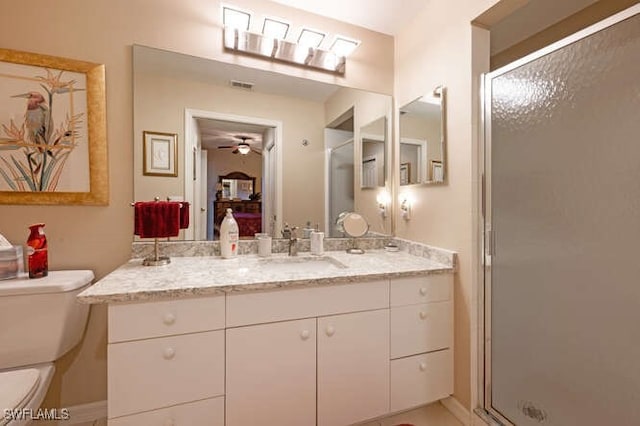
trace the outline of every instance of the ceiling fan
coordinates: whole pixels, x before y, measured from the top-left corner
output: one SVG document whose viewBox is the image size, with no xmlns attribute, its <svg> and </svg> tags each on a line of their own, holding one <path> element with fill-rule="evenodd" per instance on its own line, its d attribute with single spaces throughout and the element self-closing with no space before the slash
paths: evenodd
<svg viewBox="0 0 640 426">
<path fill-rule="evenodd" d="M 235 140 L 239 140 L 243 141 L 234 145 L 220 146 L 216 147 L 219 149 L 233 149 L 232 154 L 238 154 L 246 155 L 253 151 L 254 152 L 260 154 L 262 153 L 259 150 L 252 148 L 249 143 L 246 142 L 249 140 L 253 140 L 253 137 L 246 136 L 242 135 L 238 135 L 234 137 Z"/>
</svg>

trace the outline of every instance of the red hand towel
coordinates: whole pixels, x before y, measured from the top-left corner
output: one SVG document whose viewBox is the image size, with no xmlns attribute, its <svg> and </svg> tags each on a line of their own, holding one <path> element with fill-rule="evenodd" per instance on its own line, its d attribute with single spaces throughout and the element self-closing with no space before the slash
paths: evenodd
<svg viewBox="0 0 640 426">
<path fill-rule="evenodd" d="M 189 226 L 189 208 L 190 204 L 187 202 L 181 202 L 180 217 L 180 229 L 187 229 Z"/>
<path fill-rule="evenodd" d="M 180 203 L 176 202 L 167 202 L 136 202 L 134 206 L 135 211 L 134 224 L 134 234 L 144 238 L 162 238 L 178 236 L 180 227 Z"/>
</svg>

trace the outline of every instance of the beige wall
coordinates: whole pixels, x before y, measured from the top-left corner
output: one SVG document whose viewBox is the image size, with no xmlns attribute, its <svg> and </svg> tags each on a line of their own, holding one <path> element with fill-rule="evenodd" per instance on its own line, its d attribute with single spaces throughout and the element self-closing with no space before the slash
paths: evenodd
<svg viewBox="0 0 640 426">
<path fill-rule="evenodd" d="M 455 396 L 465 407 L 470 407 L 472 398 L 471 377 L 473 362 L 471 355 L 471 319 L 475 312 L 473 305 L 477 267 L 474 263 L 477 243 L 473 224 L 477 214 L 475 168 L 477 130 L 473 107 L 478 100 L 472 65 L 472 20 L 494 4 L 497 0 L 433 0 L 425 4 L 424 10 L 405 26 L 396 39 L 396 88 L 395 93 L 397 105 L 403 105 L 441 84 L 447 87 L 448 184 L 440 186 L 420 186 L 400 187 L 400 193 L 409 192 L 415 201 L 410 222 L 398 217 L 396 226 L 398 236 L 457 251 L 459 255 L 459 270 L 455 280 L 455 347 Z M 488 39 L 485 54 L 488 60 Z"/>
<path fill-rule="evenodd" d="M 252 0 L 238 0 L 233 3 L 261 14 L 270 14 L 363 40 L 362 45 L 349 60 L 345 77 L 223 52 L 219 0 L 79 0 L 35 1 L 7 0 L 2 3 L 3 22 L 0 28 L 0 37 L 3 47 L 106 64 L 107 128 L 111 196 L 109 207 L 56 206 L 0 206 L 0 232 L 17 244 L 26 240 L 26 227 L 33 222 L 45 222 L 50 243 L 50 269 L 91 268 L 99 278 L 113 270 L 130 256 L 133 212 L 129 204 L 133 199 L 132 58 L 130 45 L 137 43 L 181 52 L 368 90 L 391 93 L 393 81 L 393 41 L 391 37 L 266 1 Z M 46 401 L 45 406 L 64 406 L 106 399 L 106 310 L 102 307 L 93 307 L 87 332 L 81 346 L 57 363 L 57 372 Z M 311 163 L 302 163 L 293 172 L 303 175 Z M 301 192 L 291 202 L 297 202 L 306 197 Z M 297 155 L 302 148 L 300 144 L 289 155 Z"/>
</svg>

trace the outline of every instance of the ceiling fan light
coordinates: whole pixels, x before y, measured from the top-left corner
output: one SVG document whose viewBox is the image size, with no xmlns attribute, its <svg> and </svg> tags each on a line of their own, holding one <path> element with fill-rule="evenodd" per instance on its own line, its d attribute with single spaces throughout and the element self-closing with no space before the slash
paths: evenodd
<svg viewBox="0 0 640 426">
<path fill-rule="evenodd" d="M 239 153 L 245 155 L 249 153 L 250 151 L 250 146 L 247 144 L 246 144 L 242 143 L 244 144 L 239 144 L 237 148 Z"/>
</svg>

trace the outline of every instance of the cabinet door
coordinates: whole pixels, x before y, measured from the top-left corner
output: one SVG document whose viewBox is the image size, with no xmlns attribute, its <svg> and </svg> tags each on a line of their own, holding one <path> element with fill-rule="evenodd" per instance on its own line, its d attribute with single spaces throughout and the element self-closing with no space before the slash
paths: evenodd
<svg viewBox="0 0 640 426">
<path fill-rule="evenodd" d="M 343 426 L 386 414 L 389 408 L 389 310 L 378 310 L 320 318 L 318 320 L 318 426 Z"/>
<path fill-rule="evenodd" d="M 270 425 L 287 426 L 298 426 L 315 425 L 316 385 L 316 319 L 306 319 L 269 324 L 227 329 L 226 426 Z"/>
</svg>

